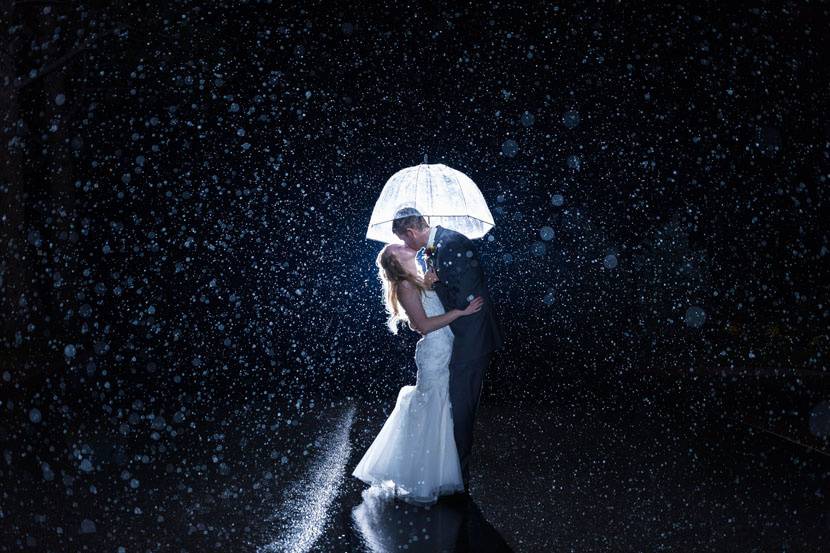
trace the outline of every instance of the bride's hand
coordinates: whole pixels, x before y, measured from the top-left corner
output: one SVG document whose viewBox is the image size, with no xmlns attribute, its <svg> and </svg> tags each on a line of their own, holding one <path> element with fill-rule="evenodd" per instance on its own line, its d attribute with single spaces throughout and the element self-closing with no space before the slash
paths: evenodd
<svg viewBox="0 0 830 553">
<path fill-rule="evenodd" d="M 482 297 L 478 296 L 470 302 L 466 308 L 462 311 L 462 315 L 466 316 L 474 313 L 480 310 L 483 305 L 484 301 Z"/>
</svg>

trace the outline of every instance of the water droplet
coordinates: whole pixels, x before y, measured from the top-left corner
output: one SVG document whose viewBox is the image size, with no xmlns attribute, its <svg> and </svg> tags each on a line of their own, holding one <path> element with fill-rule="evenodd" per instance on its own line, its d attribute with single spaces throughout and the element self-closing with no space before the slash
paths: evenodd
<svg viewBox="0 0 830 553">
<path fill-rule="evenodd" d="M 502 151 L 503 155 L 510 158 L 514 157 L 518 153 L 519 147 L 516 141 L 512 139 L 507 139 L 502 145 Z"/>
<path fill-rule="evenodd" d="M 579 125 L 580 121 L 580 116 L 578 112 L 573 110 L 565 112 L 562 119 L 563 123 L 567 128 L 572 129 Z"/>
<path fill-rule="evenodd" d="M 685 322 L 687 326 L 694 328 L 699 328 L 704 324 L 706 317 L 705 311 L 701 307 L 697 306 L 692 306 L 687 309 L 685 316 Z"/>
</svg>

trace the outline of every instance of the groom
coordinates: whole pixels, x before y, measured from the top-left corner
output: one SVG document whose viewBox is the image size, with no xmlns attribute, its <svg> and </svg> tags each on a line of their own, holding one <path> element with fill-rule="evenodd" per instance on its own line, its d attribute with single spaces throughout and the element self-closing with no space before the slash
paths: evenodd
<svg viewBox="0 0 830 553">
<path fill-rule="evenodd" d="M 483 374 L 488 365 L 491 352 L 503 349 L 502 330 L 496 318 L 477 249 L 473 242 L 461 233 L 440 226 L 430 227 L 419 211 L 414 208 L 401 208 L 394 216 L 392 230 L 409 248 L 417 251 L 423 248 L 430 252 L 434 246 L 433 263 L 438 280 L 432 285 L 447 312 L 452 309 L 464 309 L 477 295 L 485 299 L 482 308 L 472 315 L 459 318 L 449 324 L 454 336 L 453 348 L 449 369 L 449 392 L 454 424 L 454 435 L 459 455 L 465 491 L 469 491 L 469 462 L 472 445 L 474 420 L 482 389 Z"/>
</svg>

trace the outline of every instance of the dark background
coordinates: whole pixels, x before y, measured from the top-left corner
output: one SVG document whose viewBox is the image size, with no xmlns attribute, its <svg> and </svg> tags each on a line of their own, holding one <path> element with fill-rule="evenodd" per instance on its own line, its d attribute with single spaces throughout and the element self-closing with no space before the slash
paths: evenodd
<svg viewBox="0 0 830 553">
<path fill-rule="evenodd" d="M 25 545 L 27 490 L 64 494 L 83 477 L 77 466 L 86 457 L 101 471 L 146 453 L 158 472 L 183 442 L 171 428 L 199 443 L 195 422 L 223 420 L 222 408 L 275 412 L 292 423 L 340 400 L 389 401 L 414 377 L 414 332 L 388 333 L 374 259 L 382 244 L 364 239 L 373 204 L 389 175 L 424 158 L 462 170 L 480 186 L 497 224 L 479 246 L 508 342 L 486 376 L 484 402 L 521 416 L 522 410 L 574 411 L 585 396 L 637 412 L 645 396 L 694 418 L 711 418 L 710 431 L 730 433 L 725 421 L 755 428 L 819 460 L 826 459 L 830 429 L 828 299 L 828 143 L 828 5 L 821 2 L 710 3 L 656 7 L 650 3 L 382 5 L 303 1 L 302 7 L 268 2 L 2 2 L 0 191 L 2 212 L 0 252 L 3 476 L 9 486 L 3 519 Z M 278 455 L 303 449 L 302 436 L 282 439 Z M 810 473 L 825 487 L 826 464 Z M 543 240 L 541 228 L 552 227 L 554 239 Z M 44 482 L 44 462 L 57 477 Z"/>
</svg>

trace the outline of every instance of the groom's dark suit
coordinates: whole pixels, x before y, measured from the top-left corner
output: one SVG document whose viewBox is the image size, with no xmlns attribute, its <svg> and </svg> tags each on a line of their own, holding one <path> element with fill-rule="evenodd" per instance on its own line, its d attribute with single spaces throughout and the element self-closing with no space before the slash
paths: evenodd
<svg viewBox="0 0 830 553">
<path fill-rule="evenodd" d="M 434 240 L 436 248 L 434 264 L 439 280 L 433 286 L 446 311 L 453 309 L 464 309 L 474 297 L 481 296 L 484 301 L 482 308 L 474 314 L 458 318 L 449 324 L 454 336 L 453 349 L 449 369 L 449 392 L 452 409 L 455 439 L 465 483 L 469 481 L 469 460 L 472 444 L 474 420 L 482 388 L 483 374 L 489 362 L 490 353 L 503 348 L 502 330 L 496 317 L 477 249 L 473 242 L 461 233 L 437 225 Z"/>
</svg>

